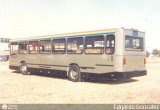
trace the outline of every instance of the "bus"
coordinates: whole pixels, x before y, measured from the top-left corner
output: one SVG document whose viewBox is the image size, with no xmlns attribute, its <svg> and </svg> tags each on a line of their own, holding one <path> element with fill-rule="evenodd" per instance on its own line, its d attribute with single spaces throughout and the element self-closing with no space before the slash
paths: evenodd
<svg viewBox="0 0 160 110">
<path fill-rule="evenodd" d="M 70 33 L 53 35 L 43 36 L 39 36 L 24 38 L 15 39 L 10 41 L 10 50 L 9 69 L 19 70 L 24 75 L 30 74 L 36 72 L 45 73 L 64 72 L 70 81 L 78 82 L 91 77 L 97 78 L 114 79 L 119 79 L 137 77 L 147 75 L 147 71 L 145 66 L 146 62 L 145 53 L 145 32 L 139 31 L 135 29 L 116 28 L 112 29 L 107 29 L 91 31 Z"/>
</svg>

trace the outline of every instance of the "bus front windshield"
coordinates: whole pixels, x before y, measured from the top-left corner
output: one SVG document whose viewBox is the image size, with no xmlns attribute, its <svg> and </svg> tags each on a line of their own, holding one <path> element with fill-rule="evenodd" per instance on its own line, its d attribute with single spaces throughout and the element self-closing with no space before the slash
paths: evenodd
<svg viewBox="0 0 160 110">
<path fill-rule="evenodd" d="M 125 36 L 125 50 L 128 51 L 137 51 L 142 52 L 143 50 L 143 38 L 141 37 L 127 36 Z"/>
</svg>

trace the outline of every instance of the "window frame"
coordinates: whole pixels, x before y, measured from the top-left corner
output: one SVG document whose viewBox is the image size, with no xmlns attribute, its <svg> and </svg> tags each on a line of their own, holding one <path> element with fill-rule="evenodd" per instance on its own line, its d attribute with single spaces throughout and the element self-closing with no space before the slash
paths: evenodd
<svg viewBox="0 0 160 110">
<path fill-rule="evenodd" d="M 28 43 L 30 42 L 26 41 L 20 41 L 18 44 L 18 50 L 19 54 L 28 54 L 29 52 L 28 53 L 29 50 Z M 20 43 L 23 43 L 21 42 L 26 42 L 27 44 L 27 50 L 26 51 L 27 53 L 21 53 L 20 50 Z"/>
<path fill-rule="evenodd" d="M 68 53 L 66 52 L 67 48 L 67 44 L 66 40 L 67 42 L 66 38 L 54 38 L 56 39 L 52 39 L 52 45 L 51 49 L 52 47 L 51 53 L 54 54 L 61 54 L 59 55 L 63 54 L 61 55 Z M 64 52 L 55 52 L 53 51 L 54 47 L 54 40 L 65 40 L 64 45 L 65 47 L 64 50 L 65 48 Z M 60 49 L 59 47 L 58 49 Z"/>
<path fill-rule="evenodd" d="M 113 34 L 109 34 L 105 36 L 105 44 L 104 49 L 105 47 L 105 52 L 107 55 L 111 55 L 115 53 L 115 35 Z M 114 47 L 106 47 L 107 41 L 107 36 L 113 36 L 114 38 Z M 107 53 L 106 48 L 114 49 L 112 53 Z"/>
<path fill-rule="evenodd" d="M 30 40 L 32 41 L 28 41 L 28 53 L 31 54 L 39 54 L 39 40 Z M 30 48 L 30 42 L 37 42 L 37 46 L 36 44 L 37 47 L 37 49 L 36 53 L 31 53 Z"/>
<path fill-rule="evenodd" d="M 103 37 L 103 41 L 105 42 L 105 35 L 99 34 L 101 35 L 95 35 L 89 36 L 85 36 L 84 41 L 84 53 L 87 55 L 100 55 L 104 54 L 105 49 L 104 48 L 104 43 L 103 46 L 102 49 L 103 47 L 103 52 L 101 53 L 86 53 L 86 38 L 88 37 L 92 38 L 93 37 Z"/>
<path fill-rule="evenodd" d="M 125 35 L 125 38 L 124 38 L 124 49 L 125 49 L 125 51 L 127 51 L 127 52 L 143 52 L 144 51 L 144 40 L 143 40 L 144 38 L 143 37 L 137 37 L 137 36 Z M 138 39 L 139 41 L 140 42 L 140 40 L 142 40 L 142 48 L 139 49 L 139 51 L 138 51 L 138 49 L 135 49 L 135 50 L 126 50 L 126 40 L 127 40 L 126 37 L 129 37 L 132 38 L 132 47 L 133 47 L 133 39 L 135 39 L 135 41 Z M 139 47 L 140 47 L 140 43 L 139 43 Z M 130 48 L 130 49 L 133 49 L 133 48 Z M 136 42 L 135 43 L 136 43 Z M 136 45 L 136 44 L 135 45 Z"/>
<path fill-rule="evenodd" d="M 67 54 L 83 54 L 84 50 L 84 37 L 69 37 L 71 38 L 67 38 L 66 42 L 67 41 L 66 45 L 67 43 L 66 49 L 67 47 Z M 69 53 L 68 50 L 68 42 L 69 44 L 68 40 L 71 39 L 76 39 L 77 38 L 81 38 L 82 39 L 82 43 L 83 47 L 81 51 L 81 53 Z"/>
<path fill-rule="evenodd" d="M 48 39 L 44 40 L 39 40 L 38 46 L 39 52 L 39 54 L 51 54 L 52 52 L 52 39 Z M 50 51 L 48 52 L 42 52 L 40 49 L 40 42 L 43 41 L 50 41 Z"/>
<path fill-rule="evenodd" d="M 19 42 L 12 42 L 10 44 L 10 55 L 15 55 L 19 54 Z M 17 50 L 14 50 L 17 52 L 13 54 L 12 52 L 13 50 L 12 43 L 14 44 L 15 43 L 16 44 L 17 43 Z"/>
</svg>

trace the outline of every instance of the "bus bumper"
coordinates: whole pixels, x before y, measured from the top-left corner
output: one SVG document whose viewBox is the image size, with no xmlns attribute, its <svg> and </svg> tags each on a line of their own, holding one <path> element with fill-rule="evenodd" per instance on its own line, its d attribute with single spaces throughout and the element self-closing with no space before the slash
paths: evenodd
<svg viewBox="0 0 160 110">
<path fill-rule="evenodd" d="M 110 78 L 117 79 L 128 79 L 134 77 L 138 77 L 147 75 L 147 71 L 145 70 L 141 71 L 134 71 L 120 72 L 110 73 Z"/>
<path fill-rule="evenodd" d="M 113 72 L 109 73 L 97 74 L 89 74 L 85 75 L 89 78 L 91 78 L 98 79 L 96 78 L 109 79 L 128 79 L 134 77 L 138 77 L 147 75 L 147 71 L 145 70 L 141 71 L 134 71 L 120 72 Z"/>
<path fill-rule="evenodd" d="M 147 71 L 145 70 L 141 71 L 135 71 L 123 72 L 121 73 L 123 78 L 129 78 L 134 77 L 138 77 L 142 76 L 147 75 Z"/>
</svg>

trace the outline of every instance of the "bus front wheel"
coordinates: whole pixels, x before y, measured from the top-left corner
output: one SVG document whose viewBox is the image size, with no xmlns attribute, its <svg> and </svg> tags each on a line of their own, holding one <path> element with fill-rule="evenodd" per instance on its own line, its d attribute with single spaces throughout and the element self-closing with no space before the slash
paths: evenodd
<svg viewBox="0 0 160 110">
<path fill-rule="evenodd" d="M 24 62 L 20 64 L 20 72 L 24 75 L 28 75 L 28 73 L 27 64 Z"/>
<path fill-rule="evenodd" d="M 80 82 L 81 80 L 81 75 L 80 68 L 76 65 L 71 65 L 69 68 L 68 72 L 68 76 L 69 80 L 73 81 L 74 82 Z"/>
</svg>

